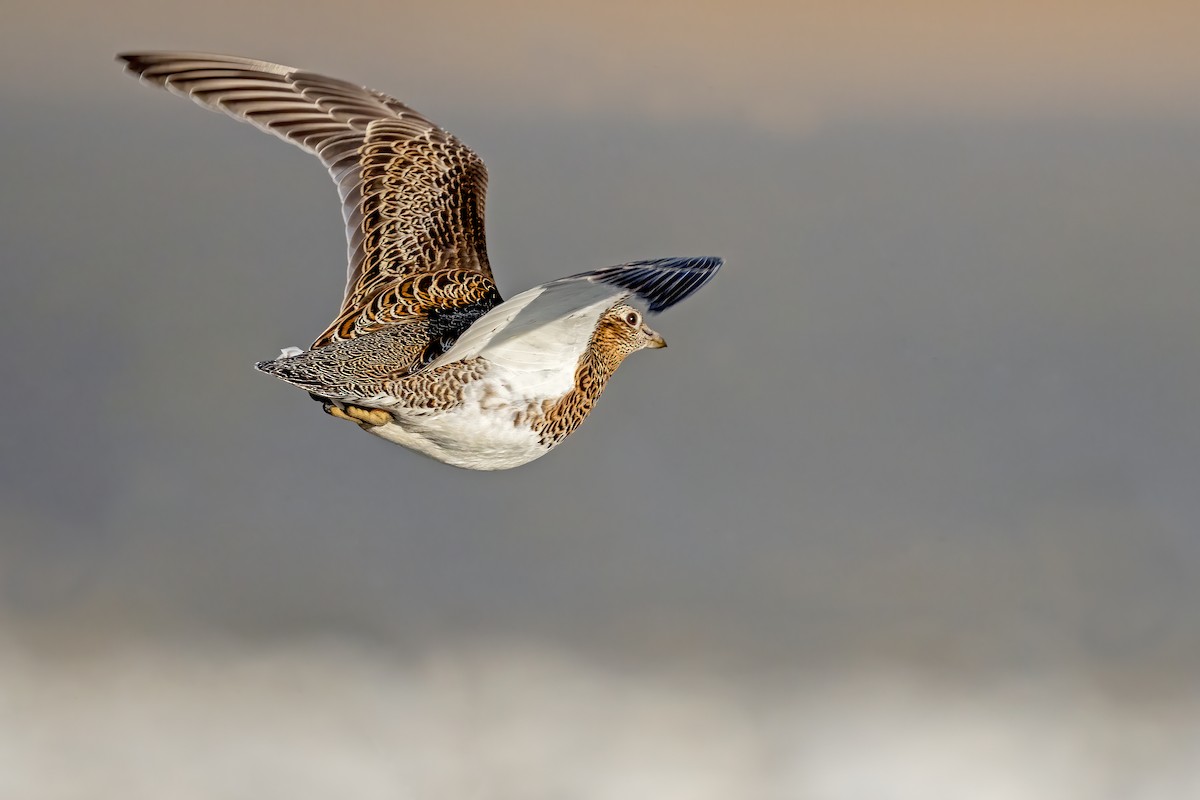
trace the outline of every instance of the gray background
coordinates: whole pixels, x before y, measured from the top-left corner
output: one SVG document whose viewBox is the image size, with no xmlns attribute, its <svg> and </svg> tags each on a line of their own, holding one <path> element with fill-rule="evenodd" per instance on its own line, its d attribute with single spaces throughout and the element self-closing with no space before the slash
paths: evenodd
<svg viewBox="0 0 1200 800">
<path fill-rule="evenodd" d="M 976 7 L 931 2 L 875 12 L 764 4 L 751 15 L 724 4 L 587 7 L 352 4 L 339 11 L 307 3 L 152 10 L 127 3 L 12 9 L 0 85 L 3 374 L 7 376 L 0 489 L 0 796 L 41 797 L 593 797 L 1180 797 L 1200 790 L 1200 321 L 1200 58 L 1186 40 L 1200 18 L 1187 4 L 1099 5 L 1083 19 L 1066 6 L 1016 5 L 1003 21 Z M 546 459 L 505 474 L 460 472 L 364 435 L 250 366 L 287 345 L 306 345 L 336 311 L 345 251 L 334 190 L 315 160 L 271 138 L 124 78 L 111 57 L 119 49 L 188 46 L 279 60 L 368 84 L 407 101 L 474 146 L 491 168 L 487 235 L 503 294 L 572 272 L 647 256 L 721 254 L 728 264 L 712 285 L 656 322 L 672 346 L 627 361 L 586 426 Z"/>
</svg>

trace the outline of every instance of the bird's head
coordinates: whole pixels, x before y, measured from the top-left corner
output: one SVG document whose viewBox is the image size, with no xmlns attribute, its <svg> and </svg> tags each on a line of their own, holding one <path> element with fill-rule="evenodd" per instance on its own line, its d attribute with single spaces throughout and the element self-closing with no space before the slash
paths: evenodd
<svg viewBox="0 0 1200 800">
<path fill-rule="evenodd" d="M 643 312 L 624 302 L 619 302 L 603 313 L 598 322 L 593 338 L 593 343 L 600 356 L 614 368 L 630 354 L 642 349 L 656 349 L 666 347 L 666 343 L 662 336 L 645 324 Z"/>
</svg>

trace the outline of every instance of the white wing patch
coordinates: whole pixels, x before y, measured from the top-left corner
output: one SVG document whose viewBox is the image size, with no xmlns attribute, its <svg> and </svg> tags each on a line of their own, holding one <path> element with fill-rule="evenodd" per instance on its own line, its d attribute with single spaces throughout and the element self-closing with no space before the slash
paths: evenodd
<svg viewBox="0 0 1200 800">
<path fill-rule="evenodd" d="M 687 297 L 712 278 L 723 262 L 717 257 L 643 260 L 570 276 L 535 287 L 495 307 L 469 327 L 448 351 L 434 361 L 427 369 L 476 356 L 484 357 L 537 397 L 559 397 L 574 385 L 576 367 L 604 311 L 632 295 L 647 303 L 651 313 L 663 310 Z"/>
<path fill-rule="evenodd" d="M 430 368 L 478 355 L 519 377 L 522 387 L 547 398 L 559 396 L 573 386 L 575 370 L 602 313 L 629 294 L 627 290 L 581 278 L 568 278 L 544 284 L 522 293 L 496 307 L 475 322 L 448 351 L 431 364 Z"/>
</svg>

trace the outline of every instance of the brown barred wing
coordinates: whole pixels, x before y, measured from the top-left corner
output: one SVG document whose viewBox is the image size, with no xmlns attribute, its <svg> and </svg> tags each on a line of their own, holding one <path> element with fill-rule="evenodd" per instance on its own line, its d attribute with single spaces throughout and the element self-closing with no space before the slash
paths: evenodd
<svg viewBox="0 0 1200 800">
<path fill-rule="evenodd" d="M 205 53 L 152 52 L 122 54 L 128 71 L 143 80 L 269 132 L 319 157 L 331 174 L 341 196 L 348 241 L 347 285 L 339 318 L 313 344 L 317 348 L 337 339 L 374 330 L 389 317 L 437 308 L 399 307 L 385 312 L 378 307 L 404 280 L 427 273 L 474 274 L 475 283 L 488 283 L 488 291 L 465 286 L 453 306 L 471 305 L 496 290 L 485 250 L 484 211 L 487 177 L 485 165 L 468 147 L 417 112 L 389 96 L 347 82 L 264 61 Z M 372 315 L 361 324 L 346 324 L 360 314 Z"/>
</svg>

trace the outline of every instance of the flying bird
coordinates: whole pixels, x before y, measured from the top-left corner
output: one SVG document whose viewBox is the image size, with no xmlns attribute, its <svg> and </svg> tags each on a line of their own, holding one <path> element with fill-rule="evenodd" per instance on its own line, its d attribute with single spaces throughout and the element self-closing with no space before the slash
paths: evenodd
<svg viewBox="0 0 1200 800">
<path fill-rule="evenodd" d="M 486 250 L 484 224 L 487 168 L 473 151 L 422 115 L 388 95 L 318 74 L 248 58 L 189 52 L 141 52 L 118 55 L 131 75 L 277 136 L 320 158 L 338 187 L 348 242 L 347 282 L 340 312 L 308 349 L 286 348 L 277 359 L 257 363 L 257 368 L 305 391 L 331 415 L 357 424 L 370 433 L 457 467 L 491 471 L 516 467 L 546 454 L 580 426 L 618 366 L 634 351 L 667 346 L 634 303 L 639 300 L 653 314 L 680 302 L 713 278 L 723 261 L 717 257 L 667 258 L 626 263 L 547 282 L 504 301 L 496 288 Z"/>
</svg>

